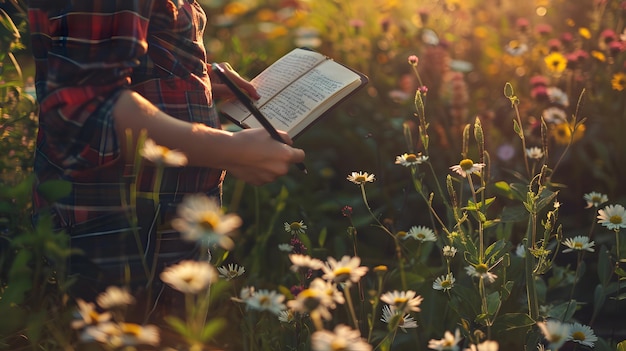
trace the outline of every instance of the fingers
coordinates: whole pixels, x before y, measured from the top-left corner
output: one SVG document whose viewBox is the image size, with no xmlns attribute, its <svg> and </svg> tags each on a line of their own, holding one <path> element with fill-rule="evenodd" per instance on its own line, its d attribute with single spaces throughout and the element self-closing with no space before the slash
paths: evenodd
<svg viewBox="0 0 626 351">
<path fill-rule="evenodd" d="M 232 81 L 252 98 L 258 100 L 260 96 L 253 85 L 248 81 L 242 77 L 231 67 L 229 63 L 223 62 L 218 65 L 223 68 L 225 73 Z"/>
</svg>

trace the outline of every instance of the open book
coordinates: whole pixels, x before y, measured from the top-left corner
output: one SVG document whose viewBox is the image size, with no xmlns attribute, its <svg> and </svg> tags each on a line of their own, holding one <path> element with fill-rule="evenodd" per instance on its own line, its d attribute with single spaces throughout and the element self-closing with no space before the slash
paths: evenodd
<svg viewBox="0 0 626 351">
<path fill-rule="evenodd" d="M 308 127 L 344 99 L 365 85 L 368 80 L 366 76 L 319 53 L 308 49 L 297 48 L 282 57 L 251 80 L 261 98 L 253 103 L 276 129 L 286 131 L 292 139 L 297 137 Z M 253 128 L 262 126 L 244 105 L 239 101 L 234 100 L 225 102 L 220 106 L 220 112 L 242 128 Z"/>
</svg>

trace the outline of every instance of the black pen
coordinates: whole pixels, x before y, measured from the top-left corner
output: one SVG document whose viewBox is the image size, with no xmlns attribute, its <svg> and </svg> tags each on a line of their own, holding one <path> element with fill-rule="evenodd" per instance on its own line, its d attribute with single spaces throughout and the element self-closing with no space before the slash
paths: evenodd
<svg viewBox="0 0 626 351">
<path fill-rule="evenodd" d="M 229 89 L 233 92 L 237 99 L 244 104 L 244 105 L 249 111 L 275 140 L 285 144 L 286 143 L 275 128 L 256 106 L 248 95 L 244 92 L 225 74 L 224 69 L 214 62 L 212 65 L 212 70 L 218 74 L 222 82 L 227 85 Z M 303 163 L 296 163 L 297 167 L 306 174 L 307 170 Z"/>
</svg>

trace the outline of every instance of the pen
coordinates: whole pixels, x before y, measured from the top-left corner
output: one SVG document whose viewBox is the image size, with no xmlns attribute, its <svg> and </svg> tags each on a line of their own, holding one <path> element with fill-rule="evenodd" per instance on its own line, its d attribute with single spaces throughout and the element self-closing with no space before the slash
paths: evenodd
<svg viewBox="0 0 626 351">
<path fill-rule="evenodd" d="M 212 66 L 212 70 L 217 73 L 220 78 L 234 94 L 239 101 L 242 102 L 249 111 L 259 122 L 270 135 L 274 139 L 282 143 L 286 143 L 275 128 L 256 106 L 253 104 L 252 99 L 235 84 L 225 73 L 222 67 L 213 62 Z M 296 163 L 297 167 L 306 174 L 307 170 L 303 163 Z"/>
</svg>

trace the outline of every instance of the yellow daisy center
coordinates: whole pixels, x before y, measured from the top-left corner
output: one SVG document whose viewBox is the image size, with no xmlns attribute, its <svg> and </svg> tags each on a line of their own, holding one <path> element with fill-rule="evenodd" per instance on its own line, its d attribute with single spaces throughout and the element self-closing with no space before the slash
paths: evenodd
<svg viewBox="0 0 626 351">
<path fill-rule="evenodd" d="M 394 305 L 396 306 L 405 305 L 408 300 L 407 298 L 403 297 L 396 297 L 394 300 Z"/>
<path fill-rule="evenodd" d="M 271 301 L 271 299 L 267 296 L 261 296 L 259 299 L 259 304 L 262 306 L 266 306 L 270 305 Z"/>
<path fill-rule="evenodd" d="M 618 215 L 614 215 L 610 217 L 609 221 L 613 224 L 621 224 L 622 222 L 622 217 Z"/>
<path fill-rule="evenodd" d="M 574 248 L 578 249 L 582 249 L 583 248 L 583 244 L 580 242 L 575 242 L 574 244 Z"/>
<path fill-rule="evenodd" d="M 303 300 L 303 305 L 307 311 L 312 311 L 316 309 L 320 304 L 320 300 L 318 297 L 318 293 L 311 289 L 305 289 L 307 290 L 303 290 L 300 294 L 302 296 Z"/>
<path fill-rule="evenodd" d="M 417 160 L 417 156 L 414 154 L 407 154 L 405 158 L 406 161 L 409 162 L 416 162 Z"/>
<path fill-rule="evenodd" d="M 347 280 L 350 276 L 351 272 L 351 268 L 349 267 L 341 267 L 339 268 L 334 270 L 333 272 L 336 278 L 336 280 L 341 281 Z"/>
<path fill-rule="evenodd" d="M 140 325 L 131 323 L 125 323 L 121 325 L 122 327 L 122 331 L 126 334 L 137 336 L 140 334 L 142 329 Z"/>
<path fill-rule="evenodd" d="M 480 274 L 484 274 L 488 272 L 488 266 L 486 264 L 482 263 L 475 266 L 475 268 L 476 272 Z"/>
<path fill-rule="evenodd" d="M 218 214 L 214 212 L 205 212 L 200 219 L 199 224 L 201 227 L 207 230 L 212 230 L 216 228 L 219 223 L 220 218 Z"/>
<path fill-rule="evenodd" d="M 395 235 L 399 238 L 404 238 L 407 234 L 407 232 L 405 231 L 400 231 Z"/>
<path fill-rule="evenodd" d="M 293 231 L 297 231 L 301 230 L 302 227 L 301 226 L 299 222 L 292 222 L 290 225 L 290 229 Z"/>
<path fill-rule="evenodd" d="M 356 183 L 362 183 L 366 181 L 366 177 L 363 175 L 358 175 L 354 178 Z"/>
<path fill-rule="evenodd" d="M 420 233 L 416 234 L 416 237 L 421 240 L 425 239 L 426 237 L 427 236 L 423 233 Z"/>
<path fill-rule="evenodd" d="M 572 339 L 575 340 L 584 341 L 586 338 L 586 336 L 584 332 L 580 331 L 575 331 L 577 332 L 572 333 Z"/>
<path fill-rule="evenodd" d="M 341 351 L 348 350 L 345 340 L 341 339 L 335 339 L 331 342 L 330 346 L 331 350 L 336 351 Z"/>
<path fill-rule="evenodd" d="M 470 170 L 473 166 L 474 162 L 470 159 L 463 159 L 459 164 L 462 170 L 466 171 Z"/>
<path fill-rule="evenodd" d="M 452 282 L 449 280 L 445 280 L 441 283 L 441 287 L 445 289 L 450 288 L 452 286 Z"/>
</svg>

